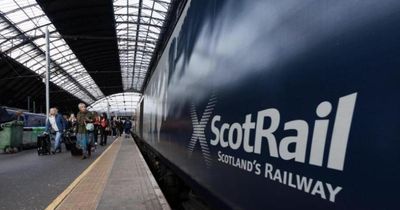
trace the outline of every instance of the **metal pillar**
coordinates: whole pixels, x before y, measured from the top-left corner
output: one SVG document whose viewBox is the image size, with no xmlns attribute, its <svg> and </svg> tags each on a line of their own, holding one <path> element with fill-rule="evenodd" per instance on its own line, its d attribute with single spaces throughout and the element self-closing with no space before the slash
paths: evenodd
<svg viewBox="0 0 400 210">
<path fill-rule="evenodd" d="M 111 119 L 110 108 L 110 104 L 107 98 L 107 111 L 108 119 L 112 120 Z"/>
<path fill-rule="evenodd" d="M 49 90 L 50 72 L 50 48 L 49 31 L 47 27 L 46 28 L 46 32 L 45 36 L 46 42 L 46 51 L 45 49 L 46 57 L 46 77 L 45 81 L 46 87 L 46 116 L 49 112 L 50 108 L 50 99 Z"/>
<path fill-rule="evenodd" d="M 31 107 L 30 106 L 31 102 L 30 101 L 31 97 L 29 95 L 27 98 L 27 108 L 29 112 L 31 111 Z"/>
</svg>

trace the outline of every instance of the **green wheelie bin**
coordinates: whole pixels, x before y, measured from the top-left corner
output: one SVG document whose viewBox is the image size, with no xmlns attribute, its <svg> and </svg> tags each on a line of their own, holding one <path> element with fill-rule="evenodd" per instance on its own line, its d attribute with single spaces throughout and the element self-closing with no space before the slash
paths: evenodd
<svg viewBox="0 0 400 210">
<path fill-rule="evenodd" d="M 22 148 L 23 128 L 23 122 L 19 121 L 13 121 L 5 123 L 4 123 L 0 125 L 2 129 L 0 132 L 0 150 L 1 150 L 7 153 L 14 152 L 15 152 Z"/>
<path fill-rule="evenodd" d="M 13 137 L 12 142 L 13 142 L 12 144 L 14 148 L 18 148 L 18 150 L 22 150 L 23 148 L 23 130 L 24 122 L 22 121 L 14 121 L 14 123 L 12 127 L 12 133 L 13 131 L 12 139 Z"/>
</svg>

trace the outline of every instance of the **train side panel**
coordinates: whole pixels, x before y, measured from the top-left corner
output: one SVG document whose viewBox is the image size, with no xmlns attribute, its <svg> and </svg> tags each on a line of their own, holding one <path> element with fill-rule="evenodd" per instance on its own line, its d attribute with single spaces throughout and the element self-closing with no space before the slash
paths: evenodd
<svg viewBox="0 0 400 210">
<path fill-rule="evenodd" d="M 400 170 L 400 143 L 398 135 L 400 108 L 400 30 L 397 26 L 400 21 L 400 2 L 393 0 L 377 1 L 373 0 L 305 1 L 279 1 L 275 0 L 257 1 L 192 0 L 188 2 L 163 54 L 146 88 L 140 111 L 140 132 L 146 142 L 195 181 L 232 208 L 251 209 L 396 209 Z"/>
</svg>

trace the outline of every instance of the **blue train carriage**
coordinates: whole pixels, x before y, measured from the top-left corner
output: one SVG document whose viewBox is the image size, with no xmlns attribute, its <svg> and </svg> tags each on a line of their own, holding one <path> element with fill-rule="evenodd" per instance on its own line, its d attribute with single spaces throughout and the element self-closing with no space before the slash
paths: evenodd
<svg viewBox="0 0 400 210">
<path fill-rule="evenodd" d="M 400 114 L 400 27 L 400 1 L 394 0 L 377 1 L 373 0 L 305 1 L 282 1 L 270 0 L 262 1 L 188 0 L 186 5 L 146 87 L 143 98 L 137 111 L 139 121 L 136 132 L 155 150 L 191 180 L 190 185 L 209 201 L 219 201 L 229 208 L 246 209 L 398 209 L 398 190 L 400 186 L 399 118 Z M 210 202 L 217 207 L 220 202 Z"/>
<path fill-rule="evenodd" d="M 15 116 L 18 111 L 22 111 L 22 114 L 20 119 L 24 122 L 22 146 L 25 148 L 29 148 L 34 147 L 36 146 L 37 136 L 43 133 L 45 129 L 46 118 L 45 114 L 34 113 L 28 112 L 29 111 L 13 108 L 6 108 L 7 111 L 10 115 Z"/>
</svg>

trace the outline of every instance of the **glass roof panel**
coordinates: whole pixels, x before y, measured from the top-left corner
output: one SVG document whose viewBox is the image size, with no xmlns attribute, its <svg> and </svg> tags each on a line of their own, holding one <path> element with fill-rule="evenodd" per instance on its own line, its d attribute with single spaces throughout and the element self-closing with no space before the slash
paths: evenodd
<svg viewBox="0 0 400 210">
<path fill-rule="evenodd" d="M 143 75 L 146 75 L 150 61 L 150 59 L 144 59 L 142 55 L 144 51 L 152 57 L 154 52 L 154 48 L 159 38 L 161 31 L 161 26 L 165 25 L 165 20 L 171 1 L 167 0 L 159 1 L 161 0 L 115 0 L 113 1 L 116 26 L 116 31 L 118 39 L 118 45 L 123 86 L 123 90 L 131 90 L 140 91 L 142 88 L 144 80 Z M 155 23 L 151 23 L 154 19 L 158 19 Z M 146 66 L 145 70 L 142 66 Z"/>
<path fill-rule="evenodd" d="M 0 15 L 0 27 L 5 28 L 0 31 L 0 48 L 1 52 L 35 72 L 42 75 L 45 71 L 45 48 L 46 48 L 44 36 L 46 25 L 50 33 L 50 49 L 51 71 L 52 75 L 50 81 L 59 86 L 87 103 L 91 103 L 99 99 L 104 97 L 102 92 L 69 47 L 65 41 L 57 31 L 35 0 L 25 0 L 21 1 L 11 0 L 1 0 Z M 64 70 L 68 67 L 68 71 Z"/>
<path fill-rule="evenodd" d="M 123 92 L 125 93 L 120 93 L 111 95 L 101 99 L 95 102 L 87 108 L 91 111 L 95 111 L 99 113 L 108 113 L 113 116 L 131 116 L 134 114 L 142 94 L 130 92 Z"/>
</svg>

